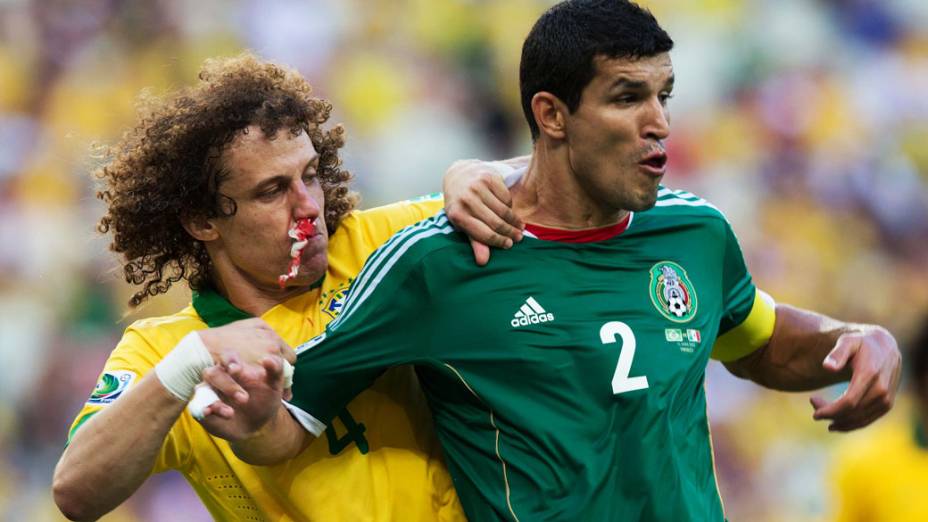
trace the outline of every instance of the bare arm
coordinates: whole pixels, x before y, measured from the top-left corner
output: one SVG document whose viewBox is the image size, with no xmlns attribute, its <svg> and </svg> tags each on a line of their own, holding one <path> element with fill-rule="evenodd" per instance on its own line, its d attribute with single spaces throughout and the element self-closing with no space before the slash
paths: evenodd
<svg viewBox="0 0 928 522">
<path fill-rule="evenodd" d="M 873 325 L 845 323 L 820 314 L 786 305 L 778 304 L 776 308 L 776 323 L 772 337 L 766 346 L 738 360 L 726 363 L 726 367 L 734 374 L 770 388 L 786 391 L 802 391 L 815 389 L 839 382 L 850 380 L 849 389 L 838 399 L 829 403 L 818 397 L 813 397 L 814 419 L 831 419 L 829 429 L 835 431 L 848 431 L 865 426 L 880 417 L 892 407 L 900 379 L 901 357 L 894 338 L 886 329 Z"/>
<path fill-rule="evenodd" d="M 112 510 L 134 493 L 150 473 L 167 434 L 182 413 L 188 401 L 180 399 L 163 384 L 156 372 L 151 371 L 121 397 L 88 420 L 75 434 L 56 467 L 53 479 L 53 495 L 56 503 L 64 515 L 73 520 L 94 520 Z M 270 366 L 278 369 L 280 357 L 295 358 L 292 350 L 260 319 L 250 319 L 227 326 L 197 333 L 211 350 L 208 358 L 222 362 L 246 376 L 256 373 L 260 378 L 262 369 L 254 363 L 271 358 Z M 249 401 L 248 394 L 233 380 L 218 381 L 214 386 L 230 403 L 239 404 Z"/>
<path fill-rule="evenodd" d="M 72 520 L 95 520 L 115 508 L 138 489 L 151 471 L 164 439 L 186 405 L 162 386 L 153 371 L 143 378 L 122 397 L 92 417 L 78 430 L 56 466 L 53 479 L 53 494 L 55 502 L 66 517 Z"/>
</svg>

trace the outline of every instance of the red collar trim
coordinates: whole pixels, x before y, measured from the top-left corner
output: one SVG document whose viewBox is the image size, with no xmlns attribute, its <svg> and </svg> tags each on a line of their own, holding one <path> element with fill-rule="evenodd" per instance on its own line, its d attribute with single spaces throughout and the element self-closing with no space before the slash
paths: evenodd
<svg viewBox="0 0 928 522">
<path fill-rule="evenodd" d="M 525 230 L 539 239 L 550 241 L 557 241 L 571 243 L 583 243 L 603 241 L 617 236 L 623 233 L 627 229 L 633 213 L 629 212 L 627 216 L 617 224 L 599 228 L 579 230 L 570 230 L 551 228 L 541 226 L 533 224 L 526 224 Z"/>
</svg>

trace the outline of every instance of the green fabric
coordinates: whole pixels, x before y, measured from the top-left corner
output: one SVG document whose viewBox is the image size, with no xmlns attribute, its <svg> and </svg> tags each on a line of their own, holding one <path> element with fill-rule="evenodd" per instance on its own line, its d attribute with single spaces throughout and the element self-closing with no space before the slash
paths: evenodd
<svg viewBox="0 0 928 522">
<path fill-rule="evenodd" d="M 253 317 L 252 315 L 239 309 L 233 305 L 213 288 L 207 288 L 200 291 L 194 291 L 192 294 L 192 304 L 197 313 L 210 328 L 217 327 L 239 320 L 246 319 Z"/>
<path fill-rule="evenodd" d="M 102 410 L 93 410 L 86 413 L 74 424 L 73 428 L 69 431 L 65 447 L 69 445 L 73 437 L 81 426 L 89 420 L 89 419 Z"/>
<path fill-rule="evenodd" d="M 461 501 L 470 520 L 555 520 L 724 521 L 714 475 L 703 382 L 711 348 L 723 322 L 732 323 L 750 308 L 755 289 L 738 251 L 728 223 L 714 207 L 680 204 L 674 196 L 663 206 L 635 215 L 627 232 L 613 239 L 579 245 L 527 238 L 509 250 L 497 250 L 487 267 L 474 265 L 467 238 L 454 232 L 443 213 L 401 232 L 371 256 L 354 284 L 339 318 L 321 335 L 298 348 L 293 404 L 325 423 L 391 365 L 415 364 L 434 415 L 437 431 Z M 653 273 L 675 266 L 698 309 L 679 313 L 685 323 L 652 300 Z"/>
<path fill-rule="evenodd" d="M 206 289 L 192 292 L 192 304 L 197 313 L 209 327 L 219 327 L 238 320 L 252 318 L 252 315 L 236 307 L 212 287 L 207 287 Z M 311 285 L 310 289 L 320 288 L 325 279 L 324 275 Z"/>
</svg>

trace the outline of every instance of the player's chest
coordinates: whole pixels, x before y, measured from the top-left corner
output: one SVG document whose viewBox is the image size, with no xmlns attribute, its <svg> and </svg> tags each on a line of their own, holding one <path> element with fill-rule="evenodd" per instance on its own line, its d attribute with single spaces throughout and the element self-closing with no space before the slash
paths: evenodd
<svg viewBox="0 0 928 522">
<path fill-rule="evenodd" d="M 535 267 L 517 272 L 522 278 L 514 282 L 511 276 L 495 274 L 480 282 L 486 287 L 478 302 L 457 303 L 458 317 L 475 317 L 470 320 L 447 323 L 449 337 L 473 339 L 479 349 L 464 352 L 482 357 L 525 378 L 548 383 L 580 379 L 596 390 L 618 394 L 653 387 L 676 387 L 682 379 L 701 376 L 716 336 L 721 315 L 721 284 L 717 269 L 705 263 L 689 262 L 684 258 L 658 258 L 624 259 L 620 262 L 606 258 L 556 259 L 547 267 Z"/>
</svg>

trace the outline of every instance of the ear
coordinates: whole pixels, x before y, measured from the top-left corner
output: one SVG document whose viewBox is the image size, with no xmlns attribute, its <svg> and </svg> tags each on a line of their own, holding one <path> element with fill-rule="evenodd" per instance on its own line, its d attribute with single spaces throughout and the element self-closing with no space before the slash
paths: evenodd
<svg viewBox="0 0 928 522">
<path fill-rule="evenodd" d="M 181 223 L 184 228 L 193 238 L 205 242 L 212 241 L 219 238 L 219 232 L 213 221 L 204 216 L 182 216 Z"/>
<path fill-rule="evenodd" d="M 566 117 L 567 107 L 558 97 L 548 92 L 540 91 L 535 94 L 531 101 L 531 106 L 535 120 L 541 133 L 553 139 L 562 140 L 566 138 Z"/>
</svg>

